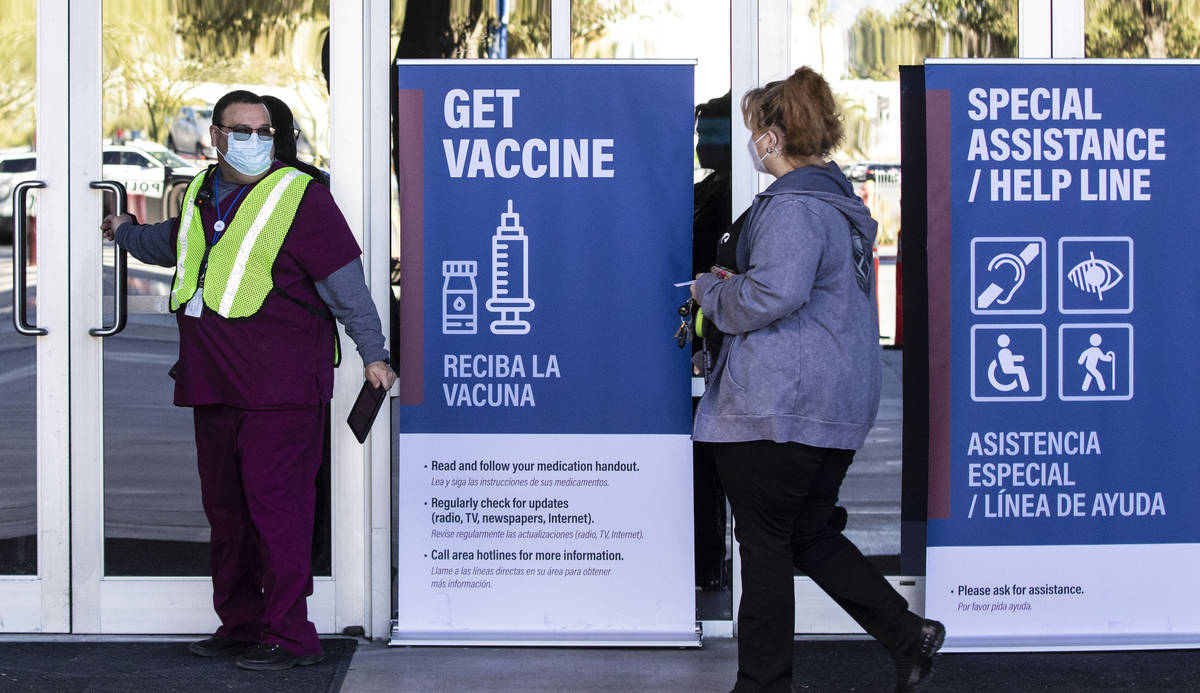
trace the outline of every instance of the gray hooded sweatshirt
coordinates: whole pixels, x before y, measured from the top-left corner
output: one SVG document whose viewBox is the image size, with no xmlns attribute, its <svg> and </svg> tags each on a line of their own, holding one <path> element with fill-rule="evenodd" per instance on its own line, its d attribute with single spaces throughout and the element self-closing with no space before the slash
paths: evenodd
<svg viewBox="0 0 1200 693">
<path fill-rule="evenodd" d="M 707 273 L 696 281 L 695 289 L 706 318 L 727 334 L 707 388 L 696 412 L 693 438 L 698 441 L 733 442 L 760 440 L 802 443 L 818 447 L 858 450 L 863 444 L 878 411 L 881 375 L 878 323 L 873 273 L 867 292 L 860 289 L 852 257 L 852 227 L 862 234 L 869 252 L 878 226 L 835 164 L 822 167 L 804 166 L 780 177 L 754 200 L 736 247 L 738 274 L 723 280 Z"/>
</svg>

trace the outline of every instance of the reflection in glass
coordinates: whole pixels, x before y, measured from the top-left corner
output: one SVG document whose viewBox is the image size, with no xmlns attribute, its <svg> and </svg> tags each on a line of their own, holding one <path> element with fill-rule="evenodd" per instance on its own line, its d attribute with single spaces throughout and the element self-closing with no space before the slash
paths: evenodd
<svg viewBox="0 0 1200 693">
<path fill-rule="evenodd" d="M 36 61 L 36 5 L 19 0 L 0 1 L 0 64 L 4 65 L 4 78 L 0 82 L 0 575 L 37 575 L 37 487 L 36 340 L 16 333 L 13 324 L 13 186 L 20 181 L 36 179 L 35 129 Z M 25 247 L 27 252 L 26 307 L 30 322 L 36 324 L 37 249 L 36 190 L 31 195 Z"/>
<path fill-rule="evenodd" d="M 1197 58 L 1200 42 L 1200 3 L 1195 0 L 1166 0 L 1158 2 L 1131 2 L 1120 0 L 1085 0 L 1085 58 Z"/>
<path fill-rule="evenodd" d="M 592 0 L 572 3 L 572 58 L 628 59 L 696 59 L 695 97 L 698 104 L 723 95 L 730 87 L 730 0 L 695 0 L 685 3 L 657 0 L 633 2 L 629 0 Z"/>
<path fill-rule="evenodd" d="M 177 216 L 187 183 L 214 160 L 208 133 L 213 102 L 230 89 L 242 88 L 279 97 L 291 107 L 300 131 L 299 158 L 327 166 L 328 91 L 321 60 L 329 23 L 327 2 L 291 3 L 250 3 L 232 0 L 182 4 L 167 0 L 105 0 L 103 7 L 105 69 L 103 178 L 123 182 L 129 192 L 129 209 L 145 224 Z M 208 576 L 208 526 L 201 504 L 191 410 L 173 406 L 173 382 L 167 374 L 179 354 L 176 318 L 165 311 L 174 269 L 144 264 L 128 257 L 129 316 L 127 329 L 104 342 L 104 461 L 105 575 Z M 318 526 L 314 536 L 314 574 L 330 575 L 329 493 L 327 464 L 318 494 Z M 112 292 L 113 245 L 105 243 L 105 292 Z M 112 312 L 113 298 L 106 295 L 106 320 Z"/>
<path fill-rule="evenodd" d="M 926 58 L 1015 57 L 1017 45 L 1017 0 L 998 0 L 964 3 L 931 3 L 908 0 L 846 0 L 836 3 L 822 0 L 793 4 L 791 55 L 794 68 L 806 64 L 823 73 L 841 102 L 847 134 L 840 150 L 833 153 L 880 224 L 879 244 L 886 249 L 894 248 L 899 231 L 899 173 L 900 151 L 899 65 L 918 65 Z M 881 334 L 890 339 L 894 331 L 894 311 L 881 310 Z"/>
<path fill-rule="evenodd" d="M 548 58 L 550 54 L 550 0 L 493 0 L 486 2 L 467 0 L 392 0 L 392 39 L 393 53 L 397 59 L 451 58 Z"/>
</svg>

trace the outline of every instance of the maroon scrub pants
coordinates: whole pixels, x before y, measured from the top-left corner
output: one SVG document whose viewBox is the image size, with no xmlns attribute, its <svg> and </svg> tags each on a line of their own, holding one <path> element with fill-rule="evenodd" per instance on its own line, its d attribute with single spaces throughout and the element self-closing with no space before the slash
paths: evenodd
<svg viewBox="0 0 1200 693">
<path fill-rule="evenodd" d="M 194 422 L 203 505 L 211 527 L 211 564 L 214 608 L 222 623 L 215 635 L 238 640 L 278 645 L 300 657 L 321 653 L 315 626 L 308 620 L 306 598 L 312 594 L 311 541 L 314 523 L 315 480 L 322 457 L 327 404 L 304 408 L 272 411 L 247 410 L 221 405 L 194 406 Z"/>
</svg>

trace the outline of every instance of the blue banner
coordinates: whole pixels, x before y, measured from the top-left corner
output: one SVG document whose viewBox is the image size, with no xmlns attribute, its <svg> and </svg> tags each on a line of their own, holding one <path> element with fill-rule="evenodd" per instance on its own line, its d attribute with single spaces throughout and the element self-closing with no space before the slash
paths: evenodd
<svg viewBox="0 0 1200 693">
<path fill-rule="evenodd" d="M 401 217 L 401 307 L 399 429 L 399 611 L 393 643 L 510 643 L 696 645 L 692 570 L 690 355 L 672 339 L 687 290 L 674 284 L 690 279 L 693 149 L 693 64 L 474 60 L 400 63 L 397 130 Z"/>
<path fill-rule="evenodd" d="M 401 410 L 400 429 L 407 432 L 686 433 L 690 428 L 688 357 L 670 344 L 675 310 L 687 294 L 671 284 L 689 279 L 691 186 L 692 150 L 692 65 L 559 64 L 487 63 L 430 67 L 408 64 L 400 68 L 400 99 L 421 122 L 399 122 L 401 132 L 423 131 L 420 163 L 422 173 L 423 335 L 405 335 L 405 358 L 421 362 L 420 380 L 404 379 L 404 401 L 415 405 Z M 407 312 L 419 306 L 402 299 L 404 330 L 418 329 Z M 404 210 L 405 257 L 410 239 L 411 210 Z"/>
<path fill-rule="evenodd" d="M 1198 633 L 1200 618 L 1171 621 L 1176 607 L 1146 599 L 1148 585 L 1168 595 L 1178 588 L 1148 556 L 1195 563 L 1200 536 L 1200 469 L 1194 462 L 1200 442 L 1200 401 L 1192 386 L 1200 276 L 1187 266 L 1200 252 L 1200 236 L 1187 230 L 1196 217 L 1194 184 L 1200 133 L 1180 96 L 1200 87 L 1200 68 L 1180 63 L 979 63 L 931 62 L 926 68 L 930 202 L 930 296 L 931 366 L 932 420 L 930 488 L 928 595 L 930 611 L 953 622 L 960 637 L 1060 633 L 1068 644 L 1117 633 Z M 1023 614 L 999 621 L 994 612 Z"/>
</svg>

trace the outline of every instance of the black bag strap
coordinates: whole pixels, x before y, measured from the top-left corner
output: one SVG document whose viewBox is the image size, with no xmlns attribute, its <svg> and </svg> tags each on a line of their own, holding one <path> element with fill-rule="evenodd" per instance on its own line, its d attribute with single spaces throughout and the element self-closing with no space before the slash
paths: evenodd
<svg viewBox="0 0 1200 693">
<path fill-rule="evenodd" d="M 340 334 L 336 327 L 334 316 L 327 306 L 319 307 L 290 295 L 277 287 L 273 287 L 271 292 L 290 301 L 314 315 L 328 321 L 334 325 L 335 347 L 335 360 L 334 364 L 335 368 L 340 366 L 341 358 L 341 353 Z"/>
<path fill-rule="evenodd" d="M 328 307 L 321 308 L 300 299 L 293 297 L 277 287 L 273 287 L 271 291 L 276 294 L 294 303 L 312 314 L 327 320 L 332 323 L 335 319 Z"/>
</svg>

